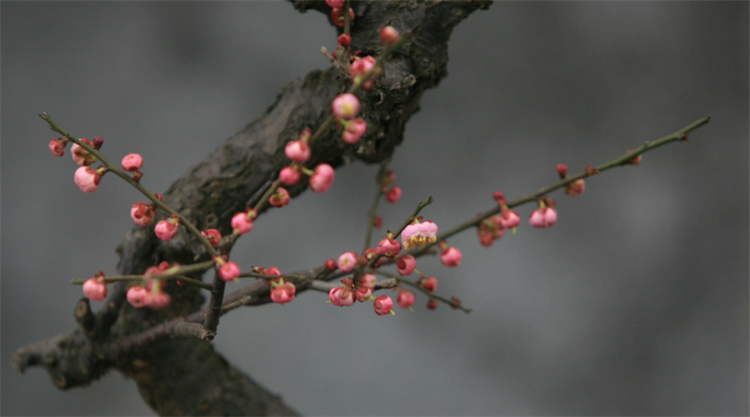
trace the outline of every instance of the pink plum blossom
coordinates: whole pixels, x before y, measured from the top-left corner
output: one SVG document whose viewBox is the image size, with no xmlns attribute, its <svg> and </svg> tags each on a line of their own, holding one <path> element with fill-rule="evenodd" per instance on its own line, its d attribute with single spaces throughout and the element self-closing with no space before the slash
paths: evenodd
<svg viewBox="0 0 750 417">
<path fill-rule="evenodd" d="M 271 291 L 271 295 L 270 296 L 273 302 L 280 304 L 284 304 L 293 301 L 296 293 L 296 287 L 291 282 L 286 282 L 279 285 Z"/>
<path fill-rule="evenodd" d="M 382 255 L 389 257 L 397 256 L 401 252 L 401 247 L 400 243 L 396 240 L 387 236 L 379 242 L 378 247 L 378 252 Z"/>
<path fill-rule="evenodd" d="M 291 186 L 297 183 L 301 179 L 301 174 L 299 170 L 291 166 L 289 166 L 282 169 L 279 175 L 279 180 L 280 178 L 281 183 L 287 186 Z"/>
<path fill-rule="evenodd" d="M 543 228 L 550 227 L 556 223 L 557 219 L 557 211 L 553 208 L 545 207 L 541 207 L 531 213 L 529 221 L 531 225 L 536 228 Z"/>
<path fill-rule="evenodd" d="M 134 204 L 131 208 L 131 217 L 134 221 L 134 222 L 140 226 L 147 226 L 153 223 L 156 216 L 156 209 L 154 205 L 143 202 L 139 202 Z"/>
<path fill-rule="evenodd" d="M 71 155 L 74 162 L 80 166 L 87 166 L 92 164 L 97 161 L 96 157 L 84 148 L 79 145 L 74 143 L 71 148 Z M 81 137 L 80 141 L 92 147 L 94 145 L 87 139 Z"/>
<path fill-rule="evenodd" d="M 329 301 L 336 306 L 340 306 L 344 307 L 353 305 L 355 302 L 355 295 L 351 288 L 347 286 L 343 286 L 341 287 L 336 287 L 330 290 L 329 295 Z"/>
<path fill-rule="evenodd" d="M 397 304 L 402 308 L 408 308 L 414 305 L 416 299 L 415 294 L 411 291 L 407 290 L 403 290 L 398 293 L 397 300 Z"/>
<path fill-rule="evenodd" d="M 280 208 L 285 206 L 289 204 L 290 198 L 288 191 L 284 187 L 279 187 L 274 194 L 270 197 L 269 202 L 273 207 Z"/>
<path fill-rule="evenodd" d="M 311 155 L 311 149 L 309 145 L 304 141 L 300 140 L 294 140 L 286 144 L 285 150 L 286 156 L 291 160 L 297 162 L 303 163 L 310 159 Z"/>
<path fill-rule="evenodd" d="M 90 278 L 84 282 L 82 289 L 84 294 L 88 299 L 96 301 L 104 301 L 106 298 L 108 293 L 105 282 L 103 280 L 96 278 Z"/>
<path fill-rule="evenodd" d="M 74 177 L 74 181 L 81 190 L 86 193 L 90 193 L 95 191 L 99 188 L 99 184 L 101 176 L 97 171 L 87 166 L 80 166 L 76 171 Z"/>
<path fill-rule="evenodd" d="M 402 189 L 397 186 L 393 186 L 386 194 L 386 200 L 390 203 L 395 203 L 401 198 L 402 194 Z"/>
<path fill-rule="evenodd" d="M 219 275 L 223 281 L 228 282 L 233 280 L 239 276 L 241 271 L 239 267 L 236 263 L 232 262 L 224 262 L 219 268 Z"/>
<path fill-rule="evenodd" d="M 438 228 L 436 224 L 430 221 L 425 221 L 423 222 L 416 222 L 409 225 L 405 228 L 401 234 L 403 246 L 405 250 L 409 250 L 416 246 L 424 247 L 426 244 L 435 243 L 438 230 Z"/>
<path fill-rule="evenodd" d="M 133 307 L 137 308 L 141 308 L 147 305 L 148 291 L 143 287 L 139 285 L 132 287 L 128 289 L 127 294 L 127 300 Z"/>
<path fill-rule="evenodd" d="M 313 174 L 309 180 L 310 189 L 315 192 L 320 193 L 327 191 L 333 183 L 334 179 L 335 172 L 331 166 L 327 164 L 323 163 L 316 166 Z"/>
<path fill-rule="evenodd" d="M 64 155 L 64 151 L 67 141 L 60 138 L 50 140 L 49 144 L 49 148 L 53 155 L 59 157 Z"/>
<path fill-rule="evenodd" d="M 253 217 L 246 212 L 239 212 L 232 217 L 231 224 L 234 233 L 240 235 L 247 233 L 251 231 L 253 227 Z"/>
<path fill-rule="evenodd" d="M 349 93 L 345 93 L 338 96 L 333 100 L 332 105 L 333 112 L 336 117 L 346 120 L 351 120 L 359 113 L 360 107 L 360 103 L 358 99 L 355 95 Z"/>
<path fill-rule="evenodd" d="M 411 255 L 405 255 L 397 259 L 397 269 L 399 274 L 403 276 L 408 276 L 412 274 L 416 267 L 416 262 L 415 258 Z"/>
<path fill-rule="evenodd" d="M 344 130 L 342 136 L 344 141 L 349 144 L 353 144 L 357 143 L 367 130 L 367 124 L 362 118 L 356 118 L 351 120 Z"/>
<path fill-rule="evenodd" d="M 162 240 L 166 241 L 172 239 L 177 233 L 179 229 L 179 222 L 172 219 L 162 220 L 158 222 L 155 228 L 155 235 Z"/>
<path fill-rule="evenodd" d="M 459 266 L 462 260 L 462 253 L 457 248 L 453 247 L 449 247 L 441 252 L 441 261 L 445 266 L 450 267 L 455 267 Z"/>
<path fill-rule="evenodd" d="M 393 304 L 393 300 L 388 295 L 384 295 L 375 299 L 373 303 L 375 313 L 379 315 L 386 315 L 392 312 Z"/>
<path fill-rule="evenodd" d="M 339 256 L 337 263 L 339 269 L 344 273 L 348 273 L 352 271 L 357 264 L 357 254 L 354 252 L 346 252 Z"/>
<path fill-rule="evenodd" d="M 379 37 L 382 44 L 386 46 L 390 46 L 396 42 L 400 39 L 400 35 L 398 31 L 394 27 L 390 26 L 385 26 L 380 30 Z"/>
<path fill-rule="evenodd" d="M 143 159 L 140 154 L 130 153 L 123 158 L 121 162 L 121 167 L 122 165 L 123 170 L 132 172 L 137 171 L 143 166 Z"/>
</svg>

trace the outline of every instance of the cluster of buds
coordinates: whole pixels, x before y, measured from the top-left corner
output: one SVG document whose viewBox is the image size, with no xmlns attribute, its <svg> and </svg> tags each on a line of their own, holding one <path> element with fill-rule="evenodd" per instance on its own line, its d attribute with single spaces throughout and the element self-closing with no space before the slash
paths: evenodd
<svg viewBox="0 0 750 417">
<path fill-rule="evenodd" d="M 508 207 L 508 202 L 502 191 L 497 191 L 493 194 L 493 198 L 500 207 L 500 214 L 486 219 L 479 223 L 477 231 L 480 243 L 485 247 L 489 247 L 497 240 L 503 237 L 507 229 L 511 229 L 515 233 L 516 229 L 520 223 L 520 214 Z"/>
<path fill-rule="evenodd" d="M 556 223 L 558 215 L 555 206 L 555 201 L 549 197 L 543 197 L 538 200 L 539 208 L 535 210 L 531 213 L 529 221 L 531 225 L 536 228 L 545 228 L 550 227 Z"/>
<path fill-rule="evenodd" d="M 337 96 L 332 103 L 332 110 L 339 123 L 343 128 L 342 139 L 348 144 L 356 144 L 365 133 L 367 129 L 367 123 L 361 118 L 355 117 L 359 114 L 360 108 L 360 100 L 354 95 L 349 93 L 345 93 Z M 364 60 L 361 59 L 354 63 Z"/>
<path fill-rule="evenodd" d="M 285 154 L 292 161 L 292 164 L 282 169 L 279 175 L 279 179 L 281 183 L 287 186 L 293 186 L 299 182 L 303 174 L 310 176 L 309 183 L 310 189 L 315 192 L 320 193 L 327 191 L 333 183 L 335 173 L 333 169 L 330 165 L 323 163 L 316 166 L 314 170 L 309 170 L 302 165 L 311 158 L 312 152 L 309 144 L 312 134 L 310 128 L 306 128 L 299 134 L 298 139 L 288 142 L 285 148 Z M 283 207 L 289 203 L 289 192 L 280 186 L 268 202 L 275 207 Z"/>
<path fill-rule="evenodd" d="M 579 179 L 565 185 L 564 189 L 566 194 L 573 196 L 577 196 L 581 194 L 585 191 L 585 182 L 583 179 Z M 557 166 L 557 171 L 561 179 L 568 179 L 568 167 L 562 163 Z"/>
<path fill-rule="evenodd" d="M 372 296 L 376 283 L 376 279 L 375 275 L 371 273 L 367 273 L 356 279 L 352 278 L 345 278 L 341 280 L 342 285 L 334 288 L 329 291 L 329 298 L 328 302 L 341 307 L 347 307 L 352 305 L 356 302 L 364 302 L 372 300 L 375 313 L 379 315 L 396 314 L 392 312 L 393 305 L 393 301 L 390 297 L 385 295 L 377 298 Z"/>
<path fill-rule="evenodd" d="M 424 221 L 420 222 L 420 218 L 416 218 L 412 223 L 405 227 L 401 234 L 402 243 L 405 250 L 410 250 L 416 246 L 423 247 L 428 244 L 435 243 L 438 231 L 438 226 L 434 223 L 430 221 Z"/>
<path fill-rule="evenodd" d="M 386 201 L 390 203 L 395 203 L 401 198 L 402 194 L 402 190 L 400 187 L 393 185 L 395 181 L 396 177 L 395 173 L 392 170 L 388 169 L 381 174 L 376 177 L 376 183 L 380 186 L 382 194 L 385 194 Z"/>
<path fill-rule="evenodd" d="M 363 90 L 368 91 L 372 88 L 376 74 L 379 75 L 380 69 L 376 67 L 376 59 L 370 55 L 359 58 L 360 57 L 353 57 L 353 61 L 350 66 L 350 74 L 352 81 L 356 85 L 360 85 Z M 373 75 L 369 75 L 372 71 Z"/>
<path fill-rule="evenodd" d="M 174 268 L 179 268 L 179 264 L 171 265 L 165 261 L 156 266 L 149 267 L 144 273 L 143 277 L 146 283 L 132 286 L 127 290 L 127 300 L 135 308 L 149 307 L 153 309 L 162 309 L 168 306 L 171 302 L 171 298 L 169 294 L 163 291 L 163 287 L 167 285 L 167 281 L 158 278 L 158 275 L 168 273 Z"/>
<path fill-rule="evenodd" d="M 330 15 L 333 22 L 336 26 L 343 27 L 345 24 L 345 19 L 344 12 L 345 0 L 326 0 L 326 4 L 332 8 L 331 15 Z M 349 8 L 350 22 L 354 21 L 354 13 L 352 8 Z"/>
</svg>

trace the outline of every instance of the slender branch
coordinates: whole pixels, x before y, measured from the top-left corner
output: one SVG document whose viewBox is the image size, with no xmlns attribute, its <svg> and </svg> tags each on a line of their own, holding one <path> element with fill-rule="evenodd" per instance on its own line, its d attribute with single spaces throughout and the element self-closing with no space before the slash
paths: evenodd
<svg viewBox="0 0 750 417">
<path fill-rule="evenodd" d="M 304 280 L 309 278 L 303 275 L 280 275 L 280 276 L 260 274 L 258 273 L 247 272 L 245 273 L 241 273 L 237 278 L 256 278 L 261 279 L 272 280 L 282 278 L 298 280 Z"/>
<path fill-rule="evenodd" d="M 116 165 L 110 162 L 101 152 L 78 139 L 59 126 L 48 113 L 42 113 L 38 116 L 46 121 L 50 126 L 52 130 L 61 134 L 98 158 L 108 169 L 144 195 L 156 206 L 171 215 L 179 218 L 181 222 L 198 240 L 206 249 L 208 253 L 212 256 L 216 254 L 214 248 L 210 243 L 193 224 L 173 209 L 157 198 L 139 182 L 137 182 L 123 171 Z"/>
<path fill-rule="evenodd" d="M 394 279 L 400 283 L 406 284 L 416 289 L 430 297 L 436 299 L 449 305 L 454 308 L 460 309 L 466 313 L 471 313 L 472 309 L 467 308 L 460 304 L 454 301 L 433 293 L 427 290 L 418 284 L 410 280 L 395 274 L 386 271 L 376 270 L 371 270 L 369 271 L 386 277 Z"/>
<path fill-rule="evenodd" d="M 377 208 L 380 200 L 383 194 L 383 180 L 389 160 L 387 158 L 381 165 L 376 178 L 377 186 L 376 193 L 369 211 L 368 212 L 368 219 L 367 230 L 365 240 L 365 245 L 363 249 L 363 252 L 369 248 L 371 244 L 371 238 L 377 212 Z"/>
<path fill-rule="evenodd" d="M 659 147 L 677 141 L 687 141 L 687 134 L 710 122 L 710 116 L 698 120 L 686 127 L 652 142 L 648 142 L 633 151 L 613 160 L 596 167 L 600 173 L 615 167 L 627 165 L 632 159 L 642 154 Z M 422 255 L 433 246 L 446 239 L 470 228 L 475 227 L 487 218 L 500 213 L 501 208 L 497 206 L 475 218 L 467 221 L 439 235 L 435 243 L 429 244 L 412 255 L 418 257 Z M 508 203 L 508 207 L 511 208 L 535 201 L 541 197 L 563 187 L 580 179 L 586 178 L 592 176 L 585 171 L 556 182 L 535 192 Z"/>
<path fill-rule="evenodd" d="M 216 335 L 217 330 L 221 313 L 221 305 L 224 297 L 224 293 L 226 282 L 222 280 L 217 269 L 214 274 L 213 283 L 213 288 L 211 291 L 209 301 L 205 311 L 203 325 L 200 334 L 200 339 L 211 341 Z"/>
<path fill-rule="evenodd" d="M 351 7 L 350 0 L 346 0 L 345 2 L 344 9 L 344 33 L 348 35 L 350 35 L 351 20 L 350 9 Z"/>
<path fill-rule="evenodd" d="M 147 278 L 142 275 L 123 275 L 103 276 L 104 283 L 121 282 L 132 282 L 139 281 L 145 283 L 151 280 L 157 279 L 162 280 L 178 280 L 188 285 L 194 286 L 210 290 L 213 288 L 211 284 L 184 276 L 186 274 L 197 272 L 202 272 L 212 268 L 214 265 L 213 260 L 177 268 L 172 269 L 160 274 L 152 274 Z M 81 285 L 87 281 L 87 279 L 73 279 L 70 284 Z"/>
</svg>

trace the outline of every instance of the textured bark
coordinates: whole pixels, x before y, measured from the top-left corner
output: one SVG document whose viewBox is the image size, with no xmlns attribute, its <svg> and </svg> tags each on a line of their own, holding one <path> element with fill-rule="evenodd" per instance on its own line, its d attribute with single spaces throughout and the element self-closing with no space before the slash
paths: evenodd
<svg viewBox="0 0 750 417">
<path fill-rule="evenodd" d="M 201 317 L 202 293 L 193 287 L 167 287 L 174 300 L 166 310 L 132 309 L 125 301 L 125 283 L 114 286 L 105 311 L 94 316 L 84 300 L 75 308 L 80 329 L 17 351 L 14 357 L 15 366 L 22 371 L 29 366 L 41 365 L 49 372 L 55 385 L 62 389 L 87 385 L 112 368 L 135 380 L 144 399 L 158 413 L 164 415 L 284 415 L 297 413 L 276 397 L 225 361 L 210 344 L 192 337 L 152 339 L 144 336 L 135 344 L 126 345 L 117 342 L 150 329 L 172 337 L 190 334 Z M 437 85 L 446 74 L 448 40 L 453 27 L 472 12 L 490 6 L 488 1 L 449 2 L 391 1 L 351 2 L 357 16 L 352 29 L 352 47 L 366 55 L 376 55 L 381 49 L 377 31 L 388 23 L 402 32 L 413 30 L 413 38 L 393 55 L 371 91 L 361 93 L 362 115 L 368 123 L 368 132 L 356 148 L 343 144 L 335 128 L 328 129 L 315 144 L 312 163 L 326 162 L 335 167 L 357 160 L 372 163 L 388 158 L 403 138 L 404 125 L 417 109 L 423 91 Z M 224 234 L 230 233 L 230 217 L 260 196 L 285 163 L 284 145 L 307 126 L 315 130 L 329 114 L 331 100 L 350 86 L 334 67 L 324 71 L 315 71 L 283 88 L 275 100 L 261 116 L 243 128 L 171 186 L 164 196 L 164 201 L 187 217 L 200 229 L 217 228 Z M 187 264 L 207 259 L 206 251 L 183 230 L 169 242 L 158 241 L 150 228 L 133 228 L 118 249 L 120 256 L 118 268 L 120 274 L 141 274 L 147 267 L 166 261 Z M 312 8 L 328 15 L 330 9 L 324 2 L 294 1 L 294 7 L 303 12 Z M 304 191 L 305 184 L 290 188 L 293 197 Z M 260 287 L 261 298 L 245 304 L 254 305 L 266 301 Z M 228 296 L 227 301 L 239 300 L 241 293 Z"/>
</svg>

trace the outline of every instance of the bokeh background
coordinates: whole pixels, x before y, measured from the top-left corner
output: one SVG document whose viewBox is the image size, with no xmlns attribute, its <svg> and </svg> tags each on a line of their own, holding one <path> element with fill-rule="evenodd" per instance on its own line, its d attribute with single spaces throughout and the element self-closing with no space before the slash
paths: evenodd
<svg viewBox="0 0 750 417">
<path fill-rule="evenodd" d="M 447 270 L 435 258 L 421 263 L 419 269 L 439 278 L 439 293 L 457 295 L 475 310 L 470 316 L 444 307 L 428 312 L 421 296 L 414 314 L 402 310 L 394 317 L 377 317 L 368 305 L 344 310 L 331 307 L 320 293 L 307 293 L 290 305 L 238 310 L 223 319 L 216 346 L 228 359 L 304 413 L 316 415 L 563 415 L 747 415 L 748 405 L 748 2 L 524 2 L 496 4 L 459 25 L 450 41 L 449 77 L 425 95 L 392 164 L 405 195 L 397 205 L 382 204 L 386 227 L 395 228 L 419 200 L 431 195 L 437 200 L 423 214 L 446 229 L 493 205 L 491 193 L 500 188 L 512 199 L 555 181 L 558 162 L 577 170 L 590 162 L 598 164 L 710 114 L 714 121 L 692 135 L 691 140 L 646 154 L 642 166 L 621 168 L 587 181 L 587 193 L 575 199 L 556 193 L 561 220 L 550 230 L 534 230 L 526 225 L 484 250 L 472 230 L 450 241 L 464 252 L 464 264 Z M 288 3 L 59 2 L 2 2 L 2 415 L 151 415 L 132 382 L 113 372 L 89 388 L 58 392 L 40 368 L 17 374 L 9 361 L 14 349 L 74 328 L 72 309 L 81 292 L 68 281 L 115 269 L 115 248 L 131 224 L 129 206 L 142 198 L 122 183 L 108 177 L 98 192 L 85 196 L 74 184 L 71 157 L 52 158 L 46 146 L 52 135 L 36 114 L 45 110 L 70 131 L 83 137 L 103 136 L 105 153 L 115 159 L 131 151 L 145 154 L 145 184 L 159 192 L 271 103 L 282 85 L 328 63 L 318 52 L 322 45 L 335 46 L 334 33 L 322 13 L 298 14 Z M 286 271 L 312 266 L 348 250 L 360 250 L 377 167 L 356 164 L 338 171 L 334 187 L 325 195 L 304 194 L 285 209 L 268 213 L 234 253 L 241 266 L 275 265 Z"/>
</svg>

